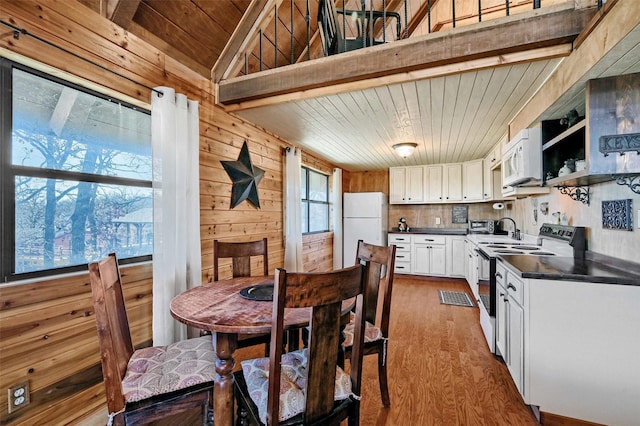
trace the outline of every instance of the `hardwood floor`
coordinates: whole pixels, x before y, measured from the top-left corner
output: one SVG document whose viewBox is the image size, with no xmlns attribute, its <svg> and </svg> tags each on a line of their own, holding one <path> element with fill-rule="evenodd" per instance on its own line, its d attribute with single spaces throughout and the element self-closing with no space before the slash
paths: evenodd
<svg viewBox="0 0 640 426">
<path fill-rule="evenodd" d="M 388 361 L 391 407 L 385 409 L 381 403 L 378 385 L 376 358 L 372 356 L 365 357 L 361 413 L 361 426 L 482 425 L 537 425 L 538 423 L 530 410 L 523 402 L 504 364 L 490 353 L 479 324 L 478 309 L 474 308 L 439 304 L 438 289 L 470 292 L 464 280 L 440 280 L 406 276 L 396 276 L 392 301 L 390 338 L 388 344 Z M 240 349 L 237 354 L 239 360 L 262 355 L 262 347 Z M 89 419 L 83 426 L 103 424 L 107 414 L 100 413 L 99 419 Z M 186 424 L 184 415 L 179 424 Z"/>
<path fill-rule="evenodd" d="M 530 410 L 523 402 L 512 381 L 505 365 L 490 353 L 479 324 L 478 309 L 474 308 L 439 304 L 438 289 L 470 292 L 464 280 L 437 280 L 424 278 L 396 276 L 392 301 L 390 337 L 388 344 L 388 361 L 391 407 L 387 409 L 382 407 L 379 395 L 375 357 L 366 357 L 364 365 L 364 383 L 361 411 L 361 425 L 534 425 L 538 423 Z"/>
</svg>

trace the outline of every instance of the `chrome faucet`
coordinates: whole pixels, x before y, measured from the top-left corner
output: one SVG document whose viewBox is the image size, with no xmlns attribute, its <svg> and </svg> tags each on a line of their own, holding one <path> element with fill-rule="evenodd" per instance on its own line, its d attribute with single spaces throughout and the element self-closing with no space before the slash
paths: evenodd
<svg viewBox="0 0 640 426">
<path fill-rule="evenodd" d="M 521 235 L 520 231 L 517 227 L 516 223 L 512 218 L 508 217 L 503 217 L 499 219 L 499 221 L 508 220 L 512 222 L 513 224 L 514 231 L 513 232 L 513 238 L 517 240 L 521 240 Z"/>
</svg>

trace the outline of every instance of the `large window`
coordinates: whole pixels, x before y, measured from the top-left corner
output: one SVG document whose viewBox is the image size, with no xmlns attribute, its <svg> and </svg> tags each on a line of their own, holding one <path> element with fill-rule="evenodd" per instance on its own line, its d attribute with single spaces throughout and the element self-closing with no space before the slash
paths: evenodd
<svg viewBox="0 0 640 426">
<path fill-rule="evenodd" d="M 302 166 L 302 183 L 301 187 L 302 205 L 302 229 L 303 233 L 308 233 L 325 232 L 329 230 L 329 180 L 327 176 Z"/>
<path fill-rule="evenodd" d="M 137 260 L 149 259 L 153 248 L 150 116 L 148 112 L 6 60 L 1 59 L 0 78 L 3 96 L 0 102 L 2 187 L 1 192 L 2 257 L 1 262 L 3 282 L 82 269 L 87 263 L 103 257 L 110 252 L 117 252 L 120 259 Z"/>
</svg>

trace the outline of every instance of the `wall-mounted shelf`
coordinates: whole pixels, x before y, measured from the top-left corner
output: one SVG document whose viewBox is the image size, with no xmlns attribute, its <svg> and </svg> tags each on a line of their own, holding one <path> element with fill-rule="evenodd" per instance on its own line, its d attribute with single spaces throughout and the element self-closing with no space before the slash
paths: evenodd
<svg viewBox="0 0 640 426">
<path fill-rule="evenodd" d="M 552 135 L 562 129 L 557 121 L 553 120 L 542 123 L 543 129 L 543 138 L 552 138 L 547 141 L 543 140 L 542 150 L 543 162 L 543 177 L 547 185 L 554 185 L 563 184 L 569 180 L 583 178 L 588 175 L 588 171 L 585 144 L 585 133 L 587 120 L 584 119 L 553 137 Z M 560 170 L 568 160 L 585 160 L 585 169 L 562 176 L 558 176 Z"/>
</svg>

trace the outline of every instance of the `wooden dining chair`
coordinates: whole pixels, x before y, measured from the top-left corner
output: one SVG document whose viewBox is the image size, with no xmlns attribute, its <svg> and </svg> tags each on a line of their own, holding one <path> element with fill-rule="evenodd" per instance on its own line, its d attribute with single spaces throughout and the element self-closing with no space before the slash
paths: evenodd
<svg viewBox="0 0 640 426">
<path fill-rule="evenodd" d="M 195 408 L 201 408 L 202 424 L 212 424 L 212 411 L 211 406 L 216 356 L 209 336 L 181 341 L 167 346 L 148 347 L 135 350 L 132 341 L 125 304 L 121 277 L 116 257 L 113 252 L 105 259 L 89 265 L 89 273 L 94 305 L 109 419 L 109 423 L 118 425 L 137 424 L 153 421 Z"/>
<path fill-rule="evenodd" d="M 392 291 L 393 287 L 396 245 L 380 246 L 365 243 L 359 239 L 356 257 L 356 264 L 369 263 L 370 267 L 368 271 L 369 275 L 367 281 L 368 288 L 365 318 L 366 322 L 364 342 L 364 355 L 371 355 L 376 354 L 378 358 L 378 368 L 379 384 L 382 402 L 385 407 L 390 407 L 390 400 L 388 388 L 387 365 L 388 337 Z M 350 323 L 345 328 L 344 333 L 345 337 L 343 345 L 347 360 L 352 349 L 354 323 Z M 382 279 L 386 277 L 384 284 Z M 382 296 L 379 291 L 383 291 Z"/>
<path fill-rule="evenodd" d="M 232 258 L 232 277 L 246 277 L 251 276 L 251 257 L 261 256 L 263 261 L 263 275 L 269 275 L 268 250 L 267 238 L 263 238 L 262 240 L 246 242 L 222 242 L 214 239 L 214 281 L 219 281 L 219 272 L 220 266 L 218 261 L 222 258 Z"/>
<path fill-rule="evenodd" d="M 348 418 L 351 426 L 359 425 L 360 398 L 364 333 L 364 321 L 367 265 L 355 265 L 341 270 L 324 273 L 288 273 L 283 269 L 276 269 L 272 321 L 270 357 L 243 361 L 241 370 L 235 373 L 236 393 L 238 404 L 238 425 L 274 425 L 278 424 L 335 425 Z M 309 347 L 282 354 L 284 309 L 310 307 L 309 330 Z M 349 374 L 338 366 L 341 333 L 342 302 L 355 297 L 354 335 Z"/>
<path fill-rule="evenodd" d="M 251 257 L 262 257 L 263 269 L 262 271 L 264 276 L 269 275 L 268 254 L 268 241 L 266 237 L 261 240 L 245 242 L 222 242 L 214 239 L 214 281 L 219 281 L 220 259 L 232 258 L 232 278 L 241 277 L 247 277 L 251 276 Z M 270 334 L 240 334 L 238 337 L 238 347 L 243 348 L 263 344 L 265 345 L 265 354 L 268 354 L 268 350 L 270 338 Z"/>
</svg>

